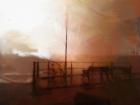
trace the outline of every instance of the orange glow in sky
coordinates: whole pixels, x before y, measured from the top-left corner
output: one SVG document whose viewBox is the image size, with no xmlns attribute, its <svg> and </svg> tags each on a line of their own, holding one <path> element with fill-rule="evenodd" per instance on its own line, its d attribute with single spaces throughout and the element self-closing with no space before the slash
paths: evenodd
<svg viewBox="0 0 140 105">
<path fill-rule="evenodd" d="M 50 59 L 55 56 L 64 56 L 65 42 L 65 31 L 66 7 L 68 7 L 69 15 L 69 28 L 68 32 L 69 36 L 68 48 L 70 58 L 74 59 L 78 54 L 82 53 L 87 50 L 89 52 L 97 54 L 100 52 L 103 53 L 107 53 L 105 49 L 112 49 L 112 53 L 117 52 L 121 53 L 124 52 L 126 53 L 129 52 L 126 48 L 125 50 L 124 47 L 130 49 L 134 46 L 128 44 L 131 43 L 130 39 L 136 40 L 137 37 L 129 35 L 126 38 L 126 42 L 122 35 L 130 33 L 135 35 L 135 32 L 130 32 L 129 25 L 133 27 L 131 23 L 127 25 L 125 22 L 127 20 L 133 21 L 137 16 L 134 11 L 131 7 L 130 3 L 127 3 L 132 0 L 128 0 L 87 0 L 4 0 L 0 0 L 0 39 L 2 40 L 0 43 L 1 54 L 17 54 L 21 56 L 36 55 L 36 56 L 45 57 Z M 114 41 L 113 42 L 121 44 L 119 45 L 115 43 L 113 48 L 110 44 L 115 38 L 120 41 Z M 119 51 L 120 45 L 123 50 Z M 139 39 L 135 44 L 139 43 Z M 90 48 L 93 51 L 89 51 Z M 135 12 L 137 9 L 135 7 Z M 118 28 L 121 26 L 123 28 Z M 124 29 L 123 31 L 120 29 Z"/>
</svg>

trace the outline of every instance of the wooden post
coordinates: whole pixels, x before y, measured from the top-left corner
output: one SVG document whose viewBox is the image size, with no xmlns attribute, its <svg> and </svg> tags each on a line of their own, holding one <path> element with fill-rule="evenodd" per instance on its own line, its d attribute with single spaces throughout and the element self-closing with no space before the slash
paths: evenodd
<svg viewBox="0 0 140 105">
<path fill-rule="evenodd" d="M 37 62 L 36 62 L 37 74 L 37 78 L 38 80 L 40 76 L 39 75 L 39 68 L 40 70 L 39 65 L 41 63 Z"/>
<path fill-rule="evenodd" d="M 48 73 L 47 71 L 48 75 L 48 88 L 50 88 L 50 81 L 51 83 L 50 78 L 51 78 L 50 75 L 50 61 L 48 61 Z"/>
<path fill-rule="evenodd" d="M 70 73 L 71 80 L 71 84 L 72 86 L 73 76 L 73 66 L 71 61 L 71 75 Z"/>
<path fill-rule="evenodd" d="M 114 78 L 113 77 L 114 73 L 113 66 L 113 62 L 111 62 L 110 65 L 110 78 L 112 82 Z"/>
<path fill-rule="evenodd" d="M 32 79 L 32 89 L 33 93 L 36 93 L 36 89 L 37 91 L 36 86 L 36 62 L 33 62 L 33 66 Z"/>
</svg>

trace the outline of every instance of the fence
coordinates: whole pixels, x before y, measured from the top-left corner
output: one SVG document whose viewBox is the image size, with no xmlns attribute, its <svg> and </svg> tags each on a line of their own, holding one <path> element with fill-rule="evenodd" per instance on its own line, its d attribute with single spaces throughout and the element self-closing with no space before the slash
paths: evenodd
<svg viewBox="0 0 140 105">
<path fill-rule="evenodd" d="M 116 64 L 112 62 L 67 62 L 67 67 L 65 70 L 64 64 L 66 63 L 62 62 L 46 61 L 48 62 L 33 62 L 33 73 L 32 77 L 33 77 L 32 82 L 33 90 L 36 91 L 42 89 L 46 89 L 63 88 L 67 87 L 84 86 L 91 86 L 97 84 L 101 84 L 112 81 L 115 79 L 131 79 L 131 68 L 132 68 L 130 64 Z"/>
</svg>

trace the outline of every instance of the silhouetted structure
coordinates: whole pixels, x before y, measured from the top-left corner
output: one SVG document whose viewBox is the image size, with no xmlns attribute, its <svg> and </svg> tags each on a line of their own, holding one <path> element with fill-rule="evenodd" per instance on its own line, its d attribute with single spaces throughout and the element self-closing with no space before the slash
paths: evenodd
<svg viewBox="0 0 140 105">
<path fill-rule="evenodd" d="M 87 70 L 83 70 L 82 72 L 83 84 L 85 85 L 89 84 L 91 79 L 94 72 L 94 69 L 93 65 L 90 65 Z"/>
<path fill-rule="evenodd" d="M 47 62 L 33 62 L 33 83 L 32 81 L 33 88 L 33 92 L 36 92 L 41 89 L 45 89 L 64 88 L 68 88 L 78 86 L 91 86 L 96 84 L 102 85 L 107 82 L 110 83 L 116 80 L 121 80 L 130 79 L 132 78 L 131 73 L 131 67 L 129 64 L 126 66 L 121 66 L 110 63 L 109 65 L 99 66 L 95 66 L 93 65 L 97 63 L 89 62 L 67 62 L 68 67 L 67 68 L 67 76 L 65 73 L 65 67 L 64 67 L 65 63 L 63 62 L 57 62 L 49 61 Z M 78 64 L 80 64 L 80 65 L 78 68 Z M 75 71 L 79 71 L 78 73 Z M 63 66 L 64 68 L 62 68 Z M 66 80 L 67 78 L 67 82 Z"/>
</svg>

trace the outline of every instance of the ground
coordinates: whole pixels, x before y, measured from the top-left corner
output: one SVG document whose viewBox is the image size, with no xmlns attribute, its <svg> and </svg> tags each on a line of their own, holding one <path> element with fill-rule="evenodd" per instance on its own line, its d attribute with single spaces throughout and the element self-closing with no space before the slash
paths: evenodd
<svg viewBox="0 0 140 105">
<path fill-rule="evenodd" d="M 51 91 L 47 91 L 42 94 L 38 95 L 34 95 L 32 92 L 32 88 L 31 84 L 0 84 L 0 105 L 74 105 L 74 97 L 75 97 L 77 93 L 82 93 L 87 94 L 93 96 L 101 97 L 107 99 L 109 99 L 111 103 L 111 105 L 140 105 L 140 80 L 138 79 L 136 80 L 128 80 L 122 81 L 118 80 L 112 83 L 110 83 L 108 84 L 95 86 L 91 88 L 85 88 L 81 87 L 69 88 L 55 89 Z"/>
</svg>

